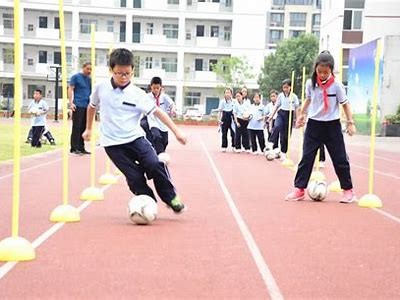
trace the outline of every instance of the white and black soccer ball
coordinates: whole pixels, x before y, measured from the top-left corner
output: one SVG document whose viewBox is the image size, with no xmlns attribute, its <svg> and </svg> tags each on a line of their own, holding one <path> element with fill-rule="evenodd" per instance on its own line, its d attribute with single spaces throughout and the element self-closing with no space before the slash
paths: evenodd
<svg viewBox="0 0 400 300">
<path fill-rule="evenodd" d="M 266 150 L 268 151 L 264 151 L 266 152 L 264 153 L 267 160 L 269 161 L 273 161 L 275 158 L 275 153 L 271 150 Z"/>
<path fill-rule="evenodd" d="M 170 162 L 171 158 L 169 154 L 165 152 L 161 152 L 163 153 L 158 154 L 159 161 L 165 163 L 163 164 L 168 165 Z"/>
<path fill-rule="evenodd" d="M 307 190 L 308 196 L 314 201 L 321 201 L 325 199 L 328 194 L 328 188 L 326 182 L 322 180 L 311 180 L 308 185 Z"/>
<path fill-rule="evenodd" d="M 128 206 L 128 214 L 129 218 L 133 223 L 142 225 L 146 225 L 154 221 L 157 217 L 158 210 L 157 208 L 157 204 L 153 198 L 147 195 L 139 195 L 134 197 L 129 201 Z"/>
</svg>

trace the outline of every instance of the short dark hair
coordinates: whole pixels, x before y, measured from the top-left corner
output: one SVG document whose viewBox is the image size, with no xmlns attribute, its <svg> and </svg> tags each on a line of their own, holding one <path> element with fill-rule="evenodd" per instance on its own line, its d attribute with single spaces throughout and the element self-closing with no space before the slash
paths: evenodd
<svg viewBox="0 0 400 300">
<path fill-rule="evenodd" d="M 82 66 L 84 68 L 89 65 L 91 66 L 91 62 L 84 62 Z"/>
<path fill-rule="evenodd" d="M 279 94 L 277 90 L 273 89 L 271 91 L 270 89 L 269 95 L 273 94 L 278 95 Z"/>
<path fill-rule="evenodd" d="M 151 79 L 150 86 L 154 84 L 156 85 L 157 84 L 162 85 L 162 80 L 161 78 L 156 76 L 157 77 L 154 77 Z"/>
<path fill-rule="evenodd" d="M 133 55 L 132 51 L 129 50 L 124 48 L 117 48 L 112 51 L 110 55 L 109 62 L 109 66 L 112 70 L 116 65 L 127 66 L 132 66 L 132 68 L 134 68 L 133 59 Z"/>
<path fill-rule="evenodd" d="M 37 88 L 33 91 L 40 93 L 42 96 L 43 93 L 41 89 L 39 88 Z"/>
<path fill-rule="evenodd" d="M 287 85 L 291 87 L 292 85 L 292 83 L 290 79 L 284 79 L 282 82 L 282 86 Z"/>
</svg>

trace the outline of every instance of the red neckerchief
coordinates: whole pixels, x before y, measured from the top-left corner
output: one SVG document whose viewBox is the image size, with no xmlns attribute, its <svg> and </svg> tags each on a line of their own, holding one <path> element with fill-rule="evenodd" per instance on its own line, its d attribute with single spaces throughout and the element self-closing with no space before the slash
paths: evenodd
<svg viewBox="0 0 400 300">
<path fill-rule="evenodd" d="M 327 112 L 329 105 L 328 95 L 327 90 L 334 82 L 335 79 L 333 74 L 331 74 L 331 75 L 326 81 L 322 82 L 320 78 L 317 75 L 317 82 L 320 88 L 322 89 L 323 93 L 324 108 L 324 112 Z"/>
<path fill-rule="evenodd" d="M 156 104 L 158 108 L 160 105 L 159 99 L 161 94 L 160 94 L 157 96 L 153 93 L 154 98 L 156 99 Z"/>
</svg>

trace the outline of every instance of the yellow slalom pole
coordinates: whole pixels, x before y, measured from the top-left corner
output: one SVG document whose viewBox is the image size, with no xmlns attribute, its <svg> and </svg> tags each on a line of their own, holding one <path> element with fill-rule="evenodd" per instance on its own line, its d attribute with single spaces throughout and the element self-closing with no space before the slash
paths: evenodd
<svg viewBox="0 0 400 300">
<path fill-rule="evenodd" d="M 22 52 L 20 35 L 21 37 L 20 18 L 20 0 L 15 0 L 14 3 L 14 82 L 14 130 L 13 175 L 13 190 L 12 213 L 12 236 L 1 241 L 0 244 L 0 261 L 22 261 L 33 260 L 35 257 L 35 251 L 33 245 L 26 239 L 18 236 L 19 232 L 19 216 L 20 194 L 20 150 L 21 144 L 20 140 L 21 132 L 21 104 L 22 98 L 21 83 L 21 58 Z"/>
<path fill-rule="evenodd" d="M 113 184 L 117 183 L 118 179 L 116 175 L 111 174 L 111 161 L 109 157 L 107 155 L 106 158 L 106 170 L 105 174 L 101 175 L 99 179 L 99 183 L 104 185 Z M 109 51 L 109 55 L 110 55 L 113 49 L 113 45 L 110 45 Z"/>
<path fill-rule="evenodd" d="M 372 104 L 371 121 L 371 133 L 370 146 L 369 169 L 368 194 L 365 195 L 359 200 L 358 205 L 362 207 L 382 207 L 382 202 L 378 196 L 373 194 L 374 180 L 374 169 L 375 145 L 376 137 L 375 139 L 376 129 L 377 105 L 379 85 L 380 63 L 381 59 L 382 47 L 382 43 L 381 39 L 377 39 L 377 45 L 375 61 L 375 66 L 374 83 Z"/>
<path fill-rule="evenodd" d="M 291 129 L 290 131 L 292 120 L 292 101 L 293 97 L 294 79 L 294 71 L 293 69 L 291 76 L 291 80 L 292 84 L 290 93 L 289 98 L 289 113 L 288 128 L 287 147 L 286 159 L 282 162 L 282 165 L 288 167 L 293 167 L 294 165 L 293 161 L 290 158 L 290 137 Z"/>
<path fill-rule="evenodd" d="M 92 201 L 99 200 L 104 200 L 104 196 L 103 191 L 95 186 L 95 172 L 96 154 L 95 156 L 96 149 L 95 149 L 97 133 L 96 128 L 96 121 L 94 121 L 92 129 L 93 134 L 90 143 L 91 154 L 90 165 L 90 187 L 86 188 L 81 194 L 80 199 L 83 200 L 88 200 Z M 95 24 L 91 24 L 91 67 L 92 65 L 91 82 L 92 90 L 94 89 L 95 83 L 95 63 L 96 65 L 95 56 Z"/>
<path fill-rule="evenodd" d="M 65 31 L 65 20 L 63 6 L 63 0 L 59 0 L 59 16 L 61 52 L 61 67 L 62 73 L 61 77 L 62 89 L 62 111 L 63 119 L 62 123 L 63 145 L 63 175 L 62 179 L 63 199 L 63 204 L 56 207 L 51 213 L 50 220 L 54 222 L 76 222 L 80 221 L 80 213 L 76 208 L 68 204 L 69 194 L 69 166 L 68 147 L 69 143 L 68 118 L 68 109 L 67 105 L 68 101 L 67 92 L 67 69 Z"/>
</svg>

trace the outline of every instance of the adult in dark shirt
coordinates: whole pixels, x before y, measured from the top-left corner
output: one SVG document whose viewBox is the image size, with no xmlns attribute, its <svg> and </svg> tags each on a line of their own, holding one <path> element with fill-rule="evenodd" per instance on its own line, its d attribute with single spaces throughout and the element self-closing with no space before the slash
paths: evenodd
<svg viewBox="0 0 400 300">
<path fill-rule="evenodd" d="M 90 76 L 91 72 L 91 63 L 83 63 L 82 71 L 72 76 L 69 84 L 68 91 L 68 96 L 70 108 L 72 112 L 72 126 L 70 152 L 74 154 L 80 155 L 85 154 L 90 154 L 90 152 L 86 151 L 84 147 L 84 141 L 81 134 L 85 131 L 86 125 L 86 117 L 87 107 L 89 102 L 89 98 L 91 93 L 91 80 Z"/>
</svg>

